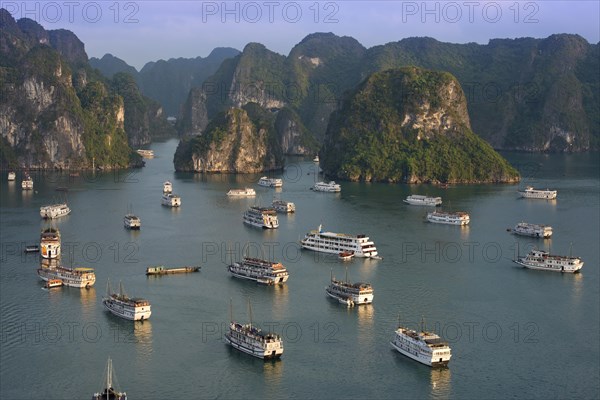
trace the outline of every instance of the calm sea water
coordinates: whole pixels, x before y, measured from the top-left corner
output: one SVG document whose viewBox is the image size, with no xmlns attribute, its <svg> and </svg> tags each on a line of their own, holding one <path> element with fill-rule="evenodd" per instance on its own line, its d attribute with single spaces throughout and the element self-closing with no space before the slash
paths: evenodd
<svg viewBox="0 0 600 400">
<path fill-rule="evenodd" d="M 557 202 L 517 199 L 517 185 L 472 185 L 439 187 L 356 183 L 342 183 L 342 194 L 315 193 L 307 189 L 315 182 L 315 165 L 309 160 L 289 159 L 281 191 L 256 186 L 259 176 L 198 175 L 173 172 L 172 158 L 177 140 L 151 145 L 157 156 L 140 170 L 73 177 L 56 173 L 34 174 L 35 192 L 22 192 L 19 179 L 9 184 L 4 173 L 1 184 L 0 353 L 0 398 L 5 399 L 85 399 L 101 389 L 107 357 L 112 357 L 118 385 L 131 399 L 254 398 L 594 398 L 599 396 L 599 290 L 600 162 L 598 154 L 566 155 L 504 154 L 524 174 L 523 184 L 559 190 Z M 22 255 L 24 245 L 36 243 L 45 224 L 39 217 L 39 207 L 65 196 L 55 187 L 67 187 L 72 214 L 55 222 L 63 237 L 63 264 L 96 268 L 97 283 L 90 291 L 71 288 L 44 290 L 36 272 L 38 257 Z M 453 355 L 449 369 L 433 370 L 392 351 L 390 344 L 399 314 L 403 323 L 417 328 L 423 315 L 428 328 L 442 334 L 450 343 Z M 253 323 L 283 334 L 285 353 L 279 362 L 263 362 L 229 348 L 222 340 L 232 298 L 234 318 L 246 322 L 248 297 L 252 302 Z M 298 239 L 322 223 L 325 230 L 366 234 L 374 240 L 384 260 L 356 260 L 345 263 L 298 249 Z M 231 257 L 240 258 L 244 245 L 250 254 L 282 261 L 291 273 L 287 284 L 281 287 L 265 287 L 231 278 L 225 268 Z M 522 254 L 531 246 L 550 248 L 553 253 L 568 254 L 571 250 L 586 261 L 581 274 L 571 275 L 521 269 L 511 261 L 518 247 Z M 153 312 L 150 320 L 136 324 L 111 316 L 100 304 L 108 279 L 115 283 L 122 281 L 128 294 L 150 299 Z M 337 276 L 372 283 L 375 293 L 373 305 L 348 309 L 326 298 L 324 290 L 332 272 Z M 416 193 L 443 196 L 445 209 L 469 211 L 472 223 L 464 228 L 425 223 L 425 208 L 406 206 L 401 200 Z M 266 232 L 243 225 L 241 215 L 250 204 L 269 205 L 274 196 L 296 203 L 297 214 L 280 217 L 280 229 Z M 550 224 L 555 230 L 552 240 L 537 240 L 511 236 L 505 229 L 521 221 Z M 201 273 L 147 279 L 144 268 L 161 264 L 169 266 L 201 265 Z M 160 206 L 162 182 L 169 179 L 182 199 L 181 210 Z M 121 220 L 129 207 L 143 219 L 141 232 L 125 231 Z M 229 199 L 225 194 L 230 187 L 253 186 L 259 195 L 254 199 Z"/>
</svg>

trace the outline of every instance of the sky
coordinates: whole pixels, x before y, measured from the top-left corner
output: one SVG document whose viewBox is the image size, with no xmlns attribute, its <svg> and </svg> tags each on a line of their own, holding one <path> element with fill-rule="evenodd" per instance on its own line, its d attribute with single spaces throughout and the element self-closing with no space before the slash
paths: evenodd
<svg viewBox="0 0 600 400">
<path fill-rule="evenodd" d="M 271 50 L 285 55 L 308 34 L 316 32 L 332 32 L 340 36 L 351 36 L 367 47 L 393 42 L 407 37 L 428 36 L 444 42 L 461 43 L 473 42 L 485 44 L 491 39 L 525 37 L 543 38 L 555 33 L 579 34 L 593 44 L 600 41 L 600 0 L 556 1 L 552 0 L 536 1 L 376 1 L 315 1 L 152 1 L 77 1 L 69 0 L 47 1 L 0 1 L 0 7 L 9 10 L 15 19 L 26 17 L 35 20 L 47 29 L 70 29 L 84 42 L 89 57 L 100 57 L 108 52 L 140 70 L 146 62 L 179 57 L 206 57 L 214 47 L 231 47 L 242 50 L 248 42 L 259 42 Z"/>
</svg>

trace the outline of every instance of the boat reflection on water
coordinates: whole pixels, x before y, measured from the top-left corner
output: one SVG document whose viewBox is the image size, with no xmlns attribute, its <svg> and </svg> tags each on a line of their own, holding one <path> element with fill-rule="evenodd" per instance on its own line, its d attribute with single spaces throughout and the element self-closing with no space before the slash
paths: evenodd
<svg viewBox="0 0 600 400">
<path fill-rule="evenodd" d="M 92 316 L 96 309 L 97 303 L 97 299 L 96 294 L 95 287 L 91 287 L 83 290 L 67 290 L 74 293 L 75 295 L 79 295 L 83 306 L 82 309 L 82 315 L 86 317 Z"/>
<path fill-rule="evenodd" d="M 273 318 L 276 320 L 285 320 L 289 313 L 288 307 L 289 301 L 289 289 L 287 283 L 282 285 L 274 285 L 268 288 L 273 291 L 271 311 L 273 312 Z"/>
<path fill-rule="evenodd" d="M 430 398 L 437 398 L 446 399 L 450 397 L 451 391 L 451 370 L 448 368 L 431 368 L 430 371 L 431 393 Z"/>
<path fill-rule="evenodd" d="M 145 362 L 149 362 L 153 351 L 153 341 L 152 324 L 149 319 L 138 323 L 133 324 L 129 321 L 124 319 L 110 318 L 109 316 L 108 320 L 110 336 L 110 340 L 116 345 L 134 346 L 136 350 L 136 362 L 140 362 L 140 366 Z"/>
<path fill-rule="evenodd" d="M 138 324 L 133 324 L 133 336 L 135 340 L 135 345 L 138 355 L 139 361 L 150 361 L 150 357 L 153 351 L 153 343 L 152 324 L 149 319 Z"/>
<path fill-rule="evenodd" d="M 372 303 L 368 304 L 365 304 L 360 307 L 356 307 L 356 312 L 358 319 L 359 328 L 362 330 L 364 328 L 371 330 L 373 326 L 374 322 L 374 308 Z M 372 335 L 372 331 L 371 332 Z"/>
<path fill-rule="evenodd" d="M 263 363 L 263 376 L 264 382 L 265 398 L 272 399 L 281 397 L 281 395 L 284 391 L 282 387 L 282 379 L 285 362 L 281 359 L 275 359 L 263 361 L 256 359 L 252 361 L 259 361 Z"/>
</svg>

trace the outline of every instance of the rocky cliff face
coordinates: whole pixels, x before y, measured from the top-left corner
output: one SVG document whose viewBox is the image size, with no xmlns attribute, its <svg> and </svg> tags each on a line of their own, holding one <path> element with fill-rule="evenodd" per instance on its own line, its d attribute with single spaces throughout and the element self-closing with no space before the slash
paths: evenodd
<svg viewBox="0 0 600 400">
<path fill-rule="evenodd" d="M 125 132 L 125 107 L 122 98 L 109 91 L 104 83 L 98 79 L 84 62 L 87 58 L 82 43 L 69 31 L 46 31 L 33 20 L 23 19 L 16 22 L 6 10 L 0 8 L 0 89 L 2 93 L 0 100 L 0 132 L 2 139 L 0 163 L 2 167 L 51 169 L 56 168 L 85 168 L 91 166 L 93 159 L 97 166 L 104 168 L 125 167 L 133 160 Z"/>
<path fill-rule="evenodd" d="M 263 115 L 256 105 L 252 105 L 253 109 L 246 107 L 245 109 L 231 108 L 213 119 L 202 135 L 181 141 L 174 158 L 175 170 L 180 171 L 206 172 L 213 173 L 253 173 L 281 169 L 283 165 L 283 160 L 271 121 Z"/>
<path fill-rule="evenodd" d="M 206 93 L 200 88 L 195 88 L 190 91 L 187 99 L 183 107 L 181 117 L 177 124 L 179 133 L 184 137 L 200 135 L 208 125 L 209 120 L 206 105 Z"/>
<path fill-rule="evenodd" d="M 373 74 L 347 96 L 340 110 L 332 115 L 327 132 L 326 140 L 322 153 L 322 167 L 326 173 L 339 179 L 417 183 L 424 182 L 476 183 L 483 182 L 518 182 L 518 173 L 486 143 L 471 132 L 465 96 L 457 80 L 451 74 L 429 71 L 411 67 L 386 71 Z"/>
</svg>

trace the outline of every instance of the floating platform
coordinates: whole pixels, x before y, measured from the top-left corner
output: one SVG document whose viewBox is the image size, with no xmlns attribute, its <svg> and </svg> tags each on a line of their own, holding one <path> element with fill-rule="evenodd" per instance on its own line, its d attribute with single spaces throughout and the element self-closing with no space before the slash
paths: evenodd
<svg viewBox="0 0 600 400">
<path fill-rule="evenodd" d="M 146 275 L 162 275 L 173 274 L 186 273 L 199 272 L 202 267 L 195 266 L 189 266 L 173 268 L 167 268 L 163 266 L 156 266 L 152 267 L 148 267 L 146 270 Z"/>
</svg>

